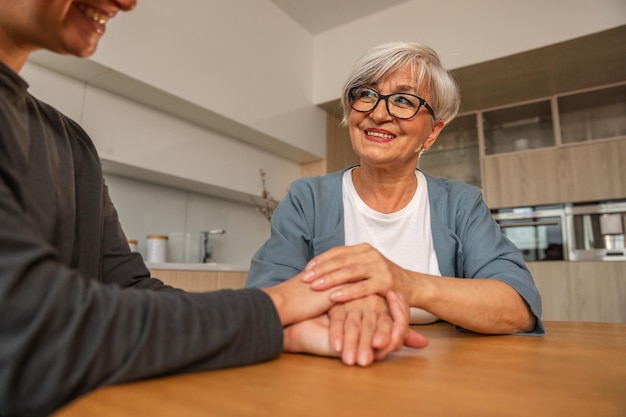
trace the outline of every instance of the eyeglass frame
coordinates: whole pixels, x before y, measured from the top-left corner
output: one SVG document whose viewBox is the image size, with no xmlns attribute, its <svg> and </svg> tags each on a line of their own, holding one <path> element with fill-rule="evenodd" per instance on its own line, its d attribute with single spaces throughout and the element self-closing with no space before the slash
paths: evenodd
<svg viewBox="0 0 626 417">
<path fill-rule="evenodd" d="M 424 98 L 410 93 L 398 92 L 386 95 L 384 95 L 373 88 L 362 86 L 354 86 L 348 91 L 348 95 L 350 106 L 353 110 L 362 113 L 367 113 L 373 111 L 378 105 L 381 100 L 385 100 L 385 106 L 387 111 L 392 117 L 403 120 L 407 120 L 413 118 L 418 112 L 424 106 L 436 121 L 436 117 L 434 111 Z M 414 114 L 409 117 L 398 117 L 390 112 L 388 98 L 396 95 L 408 95 L 417 98 L 420 104 L 417 108 Z M 351 99 L 353 98 L 352 92 L 358 89 L 365 89 L 373 91 L 377 94 L 378 98 L 370 110 L 359 110 L 354 108 L 353 105 L 356 100 Z"/>
</svg>

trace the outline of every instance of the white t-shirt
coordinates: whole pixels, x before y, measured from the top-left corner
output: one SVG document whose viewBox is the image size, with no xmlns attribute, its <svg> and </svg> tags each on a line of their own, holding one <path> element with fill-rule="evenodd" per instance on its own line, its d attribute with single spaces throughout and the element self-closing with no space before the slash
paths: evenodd
<svg viewBox="0 0 626 417">
<path fill-rule="evenodd" d="M 396 212 L 388 214 L 377 212 L 365 204 L 357 193 L 352 180 L 352 170 L 347 170 L 343 176 L 343 196 L 345 235 L 345 245 L 352 245 L 363 243 L 369 243 L 391 261 L 405 269 L 441 276 L 434 248 L 430 224 L 430 214 L 428 192 L 426 180 L 422 172 L 415 170 L 418 184 L 416 192 L 408 205 Z M 411 324 L 424 324 L 436 321 L 437 317 L 422 309 L 411 307 Z"/>
</svg>

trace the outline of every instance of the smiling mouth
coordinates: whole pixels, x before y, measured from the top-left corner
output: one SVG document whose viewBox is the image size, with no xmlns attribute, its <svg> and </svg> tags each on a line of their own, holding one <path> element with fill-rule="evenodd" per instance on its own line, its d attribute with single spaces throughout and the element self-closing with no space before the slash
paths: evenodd
<svg viewBox="0 0 626 417">
<path fill-rule="evenodd" d="M 394 135 L 386 134 L 378 132 L 372 131 L 367 131 L 366 129 L 365 133 L 369 136 L 378 137 L 378 138 L 387 139 L 392 139 L 395 137 Z"/>
<path fill-rule="evenodd" d="M 102 13 L 97 10 L 86 5 L 81 3 L 76 6 L 84 15 L 101 25 L 105 25 L 109 21 L 110 17 L 107 15 Z"/>
</svg>

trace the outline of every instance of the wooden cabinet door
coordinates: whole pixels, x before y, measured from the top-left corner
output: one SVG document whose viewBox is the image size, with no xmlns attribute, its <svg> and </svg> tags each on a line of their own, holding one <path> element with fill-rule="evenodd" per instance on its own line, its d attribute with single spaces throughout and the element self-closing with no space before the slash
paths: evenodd
<svg viewBox="0 0 626 417">
<path fill-rule="evenodd" d="M 348 129 L 340 124 L 341 120 L 328 114 L 326 120 L 327 133 L 326 148 L 326 169 L 328 173 L 337 171 L 352 165 L 358 164 L 359 160 L 353 150 L 349 134 Z"/>
<path fill-rule="evenodd" d="M 491 208 L 554 204 L 569 202 L 594 201 L 626 198 L 626 138 L 529 152 L 513 153 L 497 156 L 483 157 L 483 188 L 486 199 Z"/>
<path fill-rule="evenodd" d="M 565 202 L 592 201 L 599 200 L 618 199 L 626 197 L 626 140 L 614 140 L 605 142 L 593 143 L 565 147 L 559 150 L 559 169 L 563 178 L 561 191 L 562 195 L 561 200 Z"/>
<path fill-rule="evenodd" d="M 151 270 L 151 274 L 156 278 L 173 287 L 182 289 L 191 292 L 203 292 L 212 291 L 229 288 L 236 289 L 244 287 L 247 275 L 246 271 L 198 271 L 176 270 Z"/>
<path fill-rule="evenodd" d="M 542 295 L 543 315 L 544 320 L 566 321 L 609 322 L 626 322 L 626 270 L 626 262 L 560 262 L 532 262 L 528 264 L 532 272 L 536 285 Z"/>
<path fill-rule="evenodd" d="M 558 154 L 557 149 L 548 149 L 529 152 L 511 153 L 506 155 L 485 157 L 483 161 L 484 166 L 483 189 L 487 203 L 493 208 L 535 205 L 557 203 L 561 202 L 559 189 L 562 181 L 558 167 Z"/>
</svg>

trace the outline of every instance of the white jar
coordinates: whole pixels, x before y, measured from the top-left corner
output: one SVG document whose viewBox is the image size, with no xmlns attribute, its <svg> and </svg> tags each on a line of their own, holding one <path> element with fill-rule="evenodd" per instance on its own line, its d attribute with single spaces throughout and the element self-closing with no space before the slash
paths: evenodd
<svg viewBox="0 0 626 417">
<path fill-rule="evenodd" d="M 146 262 L 160 263 L 167 262 L 167 258 L 168 236 L 164 235 L 146 235 L 147 242 L 146 257 Z"/>
<path fill-rule="evenodd" d="M 128 240 L 129 247 L 132 253 L 133 252 L 138 252 L 138 241 L 133 239 L 129 239 L 131 240 Z"/>
</svg>

